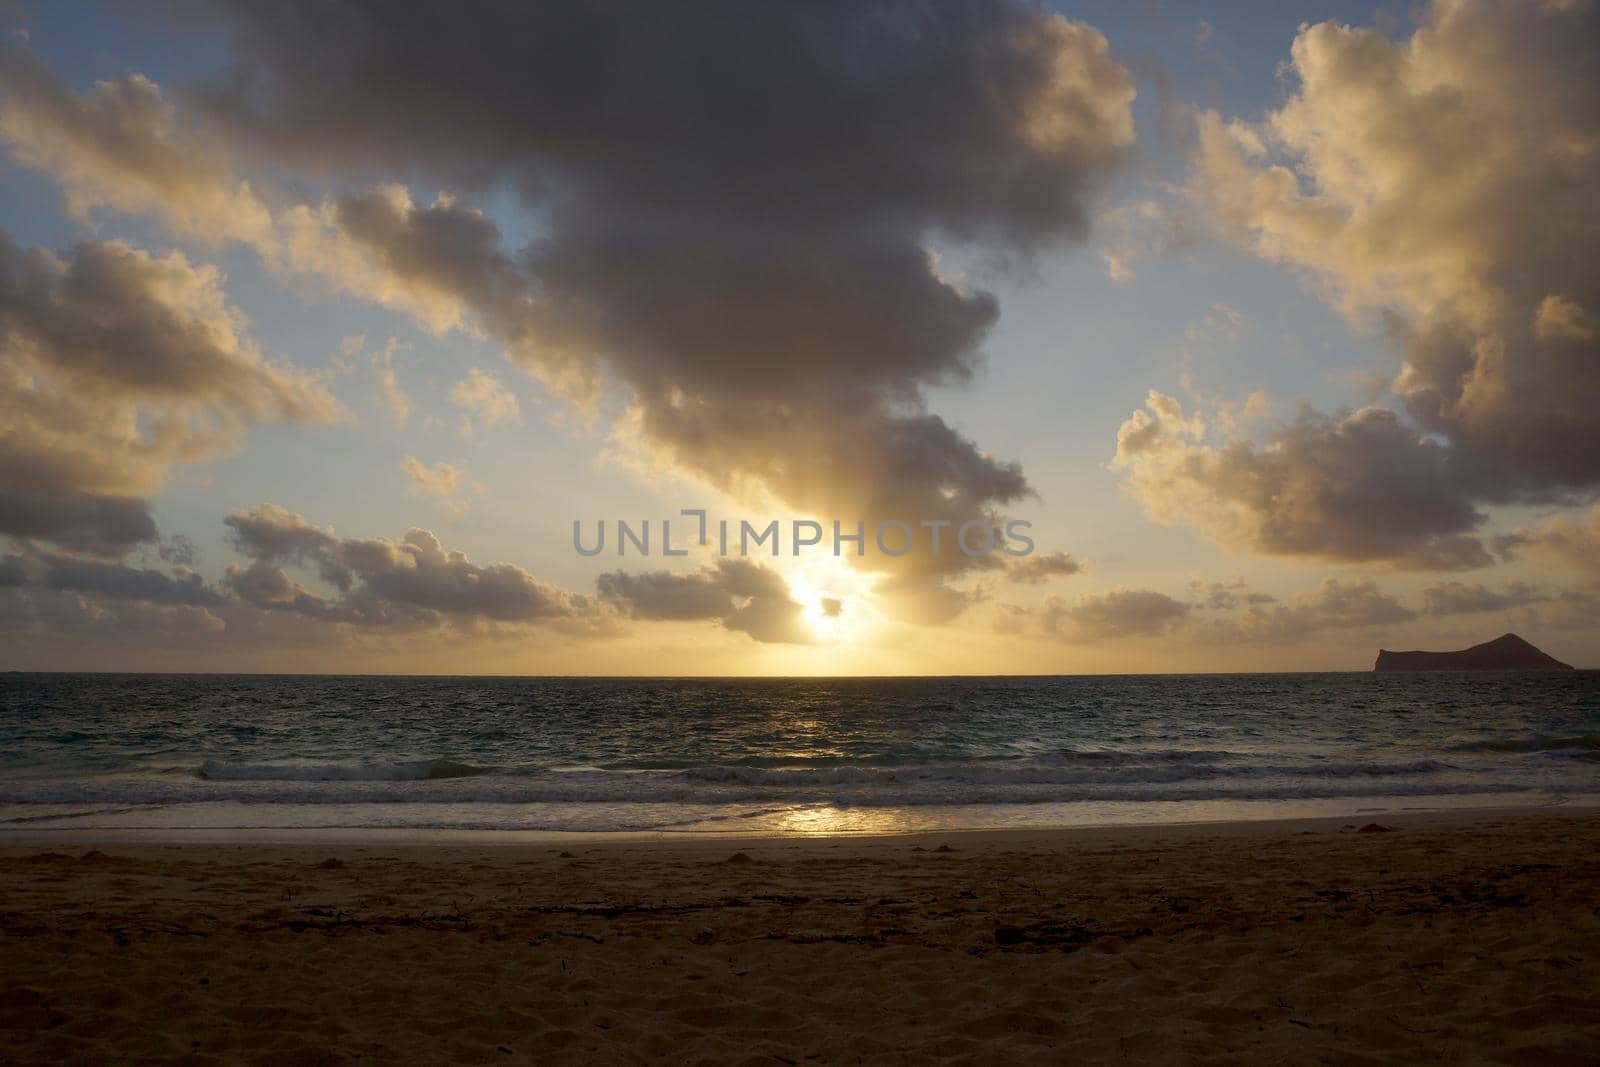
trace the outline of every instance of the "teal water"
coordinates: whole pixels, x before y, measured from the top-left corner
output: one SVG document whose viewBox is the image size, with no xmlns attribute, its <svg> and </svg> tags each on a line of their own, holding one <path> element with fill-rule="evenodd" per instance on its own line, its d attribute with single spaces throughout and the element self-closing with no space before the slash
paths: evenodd
<svg viewBox="0 0 1600 1067">
<path fill-rule="evenodd" d="M 1600 799 L 1600 672 L 1412 675 L 1330 674 L 1137 677 L 699 680 L 81 675 L 0 675 L 0 829 L 315 827 L 496 830 L 829 832 L 1267 817 L 1478 805 L 1588 803 Z"/>
</svg>

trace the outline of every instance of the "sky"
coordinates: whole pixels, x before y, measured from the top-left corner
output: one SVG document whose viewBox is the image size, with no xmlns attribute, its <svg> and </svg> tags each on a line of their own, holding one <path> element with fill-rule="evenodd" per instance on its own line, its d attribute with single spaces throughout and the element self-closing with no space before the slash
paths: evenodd
<svg viewBox="0 0 1600 1067">
<path fill-rule="evenodd" d="M 639 675 L 1027 674 L 1368 669 L 1379 648 L 1461 648 L 1513 630 L 1566 662 L 1600 667 L 1600 232 L 1600 45 L 1594 3 L 1258 4 L 1062 3 L 577 5 L 0 3 L 0 669 Z M 776 520 L 778 540 L 740 546 Z"/>
</svg>

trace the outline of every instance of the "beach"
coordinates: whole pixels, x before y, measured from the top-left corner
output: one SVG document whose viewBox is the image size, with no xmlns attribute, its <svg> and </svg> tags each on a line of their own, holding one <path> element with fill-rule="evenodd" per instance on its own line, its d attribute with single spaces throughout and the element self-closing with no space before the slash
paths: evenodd
<svg viewBox="0 0 1600 1067">
<path fill-rule="evenodd" d="M 624 841 L 579 835 L 440 837 L 300 834 L 221 841 L 177 834 L 9 833 L 0 854 L 0 1062 L 537 1062 L 810 1063 L 1051 1062 L 1580 1064 L 1600 1056 L 1600 810 L 1576 808 L 1391 814 L 1355 819 L 847 837 L 657 835 Z"/>
</svg>

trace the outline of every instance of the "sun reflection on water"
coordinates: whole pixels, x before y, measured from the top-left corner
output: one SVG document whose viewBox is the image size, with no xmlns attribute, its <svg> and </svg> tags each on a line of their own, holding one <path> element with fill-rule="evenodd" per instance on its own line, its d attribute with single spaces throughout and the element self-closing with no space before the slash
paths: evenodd
<svg viewBox="0 0 1600 1067">
<path fill-rule="evenodd" d="M 897 834 L 932 828 L 930 822 L 905 809 L 887 808 L 843 808 L 832 806 L 816 806 L 788 810 L 782 814 L 774 828 L 777 833 L 801 836 L 828 836 L 846 834 Z"/>
</svg>

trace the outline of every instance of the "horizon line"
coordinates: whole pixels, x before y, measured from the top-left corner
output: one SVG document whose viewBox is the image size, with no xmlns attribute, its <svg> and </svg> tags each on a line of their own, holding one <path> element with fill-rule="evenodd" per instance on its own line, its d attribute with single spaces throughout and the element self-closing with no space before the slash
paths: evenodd
<svg viewBox="0 0 1600 1067">
<path fill-rule="evenodd" d="M 1009 679 L 1196 677 L 1319 675 L 1323 674 L 1424 675 L 1455 674 L 1494 675 L 1525 673 L 1548 673 L 1560 675 L 1595 672 L 1600 668 L 1574 667 L 1564 671 L 1532 668 L 1444 671 L 1377 671 L 1372 668 L 1354 668 L 1311 670 L 1096 672 L 1067 673 L 835 674 L 742 675 L 648 674 L 534 674 L 355 672 L 351 673 L 259 671 L 52 670 L 0 669 L 0 675 L 124 675 L 147 677 L 338 678 L 549 680 L 584 681 L 609 680 L 651 681 L 791 681 Z"/>
</svg>

